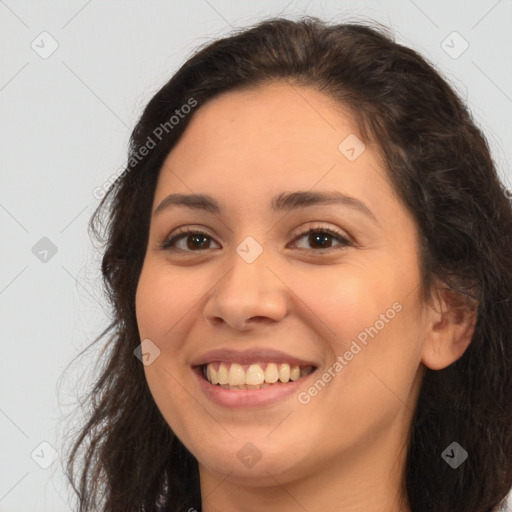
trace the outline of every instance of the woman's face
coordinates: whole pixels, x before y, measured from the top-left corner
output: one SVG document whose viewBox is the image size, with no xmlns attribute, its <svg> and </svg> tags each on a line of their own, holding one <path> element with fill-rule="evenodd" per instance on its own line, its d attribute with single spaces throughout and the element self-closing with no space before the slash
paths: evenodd
<svg viewBox="0 0 512 512">
<path fill-rule="evenodd" d="M 256 486 L 271 481 L 276 474 L 280 483 L 350 468 L 367 476 L 378 473 L 388 478 L 390 469 L 405 452 L 406 438 L 421 379 L 425 305 L 420 298 L 418 235 L 411 216 L 395 195 L 375 147 L 361 144 L 354 121 L 327 97 L 313 89 L 276 83 L 257 89 L 224 93 L 200 108 L 163 165 L 156 189 L 147 250 L 136 297 L 137 321 L 146 356 L 144 369 L 153 398 L 168 424 L 199 462 L 201 475 L 229 476 L 229 480 Z M 203 371 L 209 365 L 209 380 L 229 383 L 223 386 L 209 382 Z"/>
</svg>

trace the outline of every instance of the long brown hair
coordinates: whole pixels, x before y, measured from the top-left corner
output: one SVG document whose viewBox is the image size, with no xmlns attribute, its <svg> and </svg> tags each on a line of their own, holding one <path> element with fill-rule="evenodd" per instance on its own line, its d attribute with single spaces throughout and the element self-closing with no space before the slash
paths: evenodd
<svg viewBox="0 0 512 512">
<path fill-rule="evenodd" d="M 478 305 L 478 318 L 472 342 L 462 357 L 444 370 L 426 370 L 410 432 L 404 485 L 412 512 L 488 512 L 498 510 L 512 484 L 512 204 L 499 180 L 486 141 L 465 106 L 444 79 L 418 53 L 394 42 L 385 30 L 360 24 L 328 24 L 309 16 L 298 21 L 275 18 L 216 41 L 198 50 L 149 102 L 131 136 L 129 164 L 101 202 L 90 223 L 92 234 L 105 242 L 102 271 L 107 296 L 112 308 L 112 322 L 96 341 L 107 339 L 107 353 L 101 376 L 89 394 L 90 416 L 69 453 L 68 471 L 82 511 L 182 511 L 201 508 L 197 462 L 166 424 L 150 393 L 140 361 L 133 354 L 140 342 L 135 313 L 135 295 L 148 241 L 150 214 L 158 175 L 163 162 L 187 126 L 193 112 L 169 124 L 170 117 L 185 104 L 196 102 L 195 110 L 222 92 L 284 79 L 291 84 L 313 86 L 353 112 L 364 138 L 377 142 L 396 192 L 413 216 L 422 235 L 421 260 L 426 298 L 434 276 L 464 297 L 471 297 Z M 455 470 L 441 458 L 441 452 L 455 440 L 470 454 L 466 462 Z M 140 150 L 151 138 L 155 144 L 142 158 Z M 154 131 L 166 123 L 167 130 Z"/>
</svg>

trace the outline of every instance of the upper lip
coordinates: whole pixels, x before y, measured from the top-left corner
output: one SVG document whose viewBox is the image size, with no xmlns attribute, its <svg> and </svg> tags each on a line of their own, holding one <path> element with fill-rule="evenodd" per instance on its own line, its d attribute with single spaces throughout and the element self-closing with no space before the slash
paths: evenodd
<svg viewBox="0 0 512 512">
<path fill-rule="evenodd" d="M 288 363 L 292 365 L 297 365 L 301 367 L 318 366 L 318 364 L 312 361 L 295 357 L 280 351 L 273 349 L 260 348 L 240 351 L 229 349 L 219 349 L 210 351 L 199 356 L 192 361 L 192 366 L 201 366 L 215 361 L 232 362 L 230 363 L 247 364 L 261 362 Z"/>
</svg>

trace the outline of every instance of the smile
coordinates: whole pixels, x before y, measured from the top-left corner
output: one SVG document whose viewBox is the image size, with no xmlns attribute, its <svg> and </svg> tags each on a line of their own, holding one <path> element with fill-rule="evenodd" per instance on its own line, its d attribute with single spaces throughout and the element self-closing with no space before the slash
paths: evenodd
<svg viewBox="0 0 512 512">
<path fill-rule="evenodd" d="M 268 347 L 254 348 L 241 351 L 225 348 L 214 349 L 196 356 L 189 363 L 196 377 L 199 391 L 212 402 L 224 408 L 232 408 L 241 409 L 271 406 L 275 404 L 283 404 L 284 400 L 291 399 L 314 378 L 321 364 L 318 360 L 305 358 Z"/>
<path fill-rule="evenodd" d="M 226 389 L 237 390 L 257 390 L 298 380 L 308 375 L 314 370 L 314 366 L 300 366 L 296 364 L 268 362 L 270 363 L 257 362 L 249 364 L 242 364 L 231 362 L 218 361 L 216 362 L 211 362 L 202 366 L 202 371 L 203 375 L 210 384 L 216 385 Z"/>
</svg>

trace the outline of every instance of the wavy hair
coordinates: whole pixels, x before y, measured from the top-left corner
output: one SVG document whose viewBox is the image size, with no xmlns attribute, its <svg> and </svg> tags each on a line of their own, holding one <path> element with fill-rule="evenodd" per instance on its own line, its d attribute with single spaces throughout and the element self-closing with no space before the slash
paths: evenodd
<svg viewBox="0 0 512 512">
<path fill-rule="evenodd" d="M 106 354 L 99 378 L 88 394 L 89 414 L 67 457 L 67 472 L 82 511 L 136 512 L 201 510 L 198 464 L 165 422 L 150 393 L 140 361 L 133 354 L 140 341 L 135 312 L 135 295 L 148 241 L 150 215 L 157 181 L 162 164 L 185 130 L 193 111 L 155 137 L 155 128 L 163 126 L 184 105 L 196 101 L 196 110 L 209 100 L 226 91 L 261 86 L 273 81 L 285 81 L 294 86 L 309 86 L 329 96 L 354 115 L 364 139 L 376 142 L 395 191 L 415 220 L 421 234 L 420 260 L 425 298 L 431 297 L 433 278 L 439 279 L 461 299 L 474 302 L 478 316 L 471 344 L 458 360 L 443 370 L 426 370 L 410 430 L 403 486 L 412 512 L 492 512 L 502 506 L 512 483 L 512 205 L 495 169 L 486 140 L 462 101 L 441 75 L 418 53 L 395 42 L 385 28 L 358 23 L 329 24 L 311 16 L 295 20 L 271 18 L 200 47 L 149 102 L 132 133 L 127 168 L 105 195 L 90 221 L 91 233 L 104 243 L 101 271 L 112 315 L 110 325 L 93 343 L 106 339 Z M 455 470 L 441 458 L 441 452 L 455 440 L 470 454 L 468 460 Z M 156 144 L 142 158 L 140 150 L 151 138 Z"/>
</svg>

